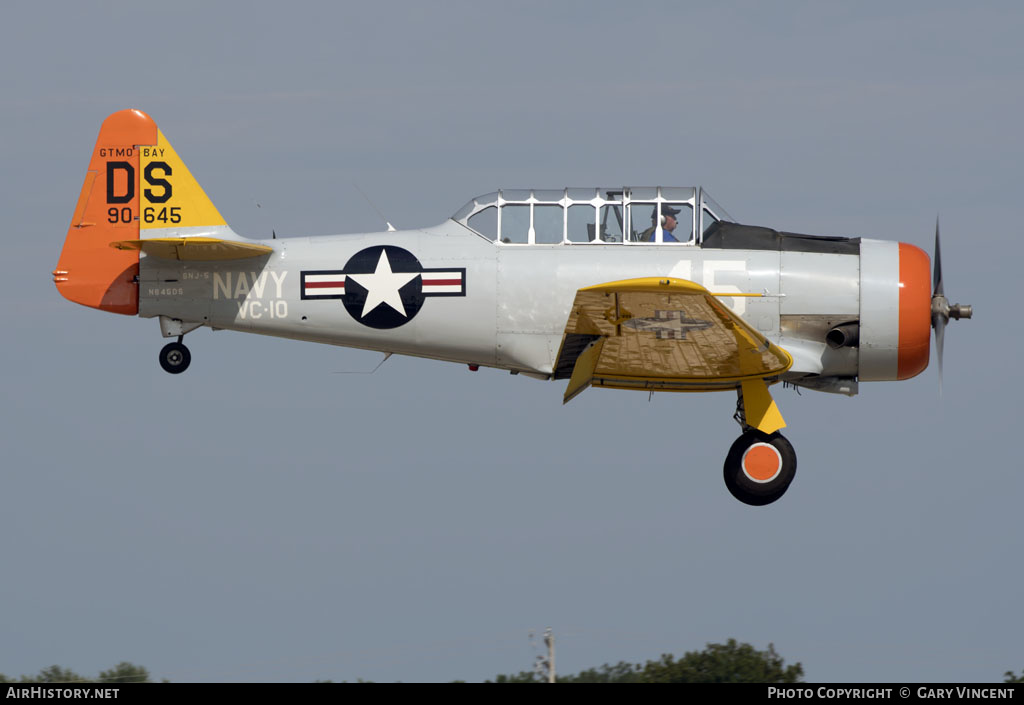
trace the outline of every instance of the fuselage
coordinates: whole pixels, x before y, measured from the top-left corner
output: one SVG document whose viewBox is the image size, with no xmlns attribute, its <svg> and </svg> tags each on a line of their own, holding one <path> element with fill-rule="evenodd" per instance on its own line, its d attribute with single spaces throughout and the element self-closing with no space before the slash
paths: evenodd
<svg viewBox="0 0 1024 705">
<path fill-rule="evenodd" d="M 454 220 L 421 230 L 254 241 L 274 248 L 268 256 L 242 260 L 189 263 L 143 256 L 139 274 L 139 316 L 162 316 L 192 324 L 499 368 L 541 377 L 550 377 L 576 290 L 595 284 L 638 277 L 669 276 L 694 281 L 716 294 L 756 330 L 791 353 L 795 364 L 784 378 L 821 390 L 856 394 L 857 380 L 901 379 L 900 362 L 900 295 L 909 283 L 900 280 L 901 257 L 924 258 L 924 294 L 927 298 L 927 256 L 909 245 L 866 239 L 812 238 L 722 222 L 718 238 L 710 231 L 701 245 L 613 243 L 511 245 L 490 240 Z M 375 323 L 364 298 L 354 307 L 344 294 L 347 280 L 349 297 L 361 278 L 375 273 L 386 247 L 388 272 L 403 269 L 413 277 L 400 288 L 403 304 L 370 301 L 379 312 L 391 315 L 384 328 Z M 845 323 L 860 328 L 857 343 L 835 347 L 826 344 L 827 332 Z M 925 327 L 923 365 L 927 364 L 927 331 Z M 412 257 L 403 265 L 401 250 Z"/>
</svg>

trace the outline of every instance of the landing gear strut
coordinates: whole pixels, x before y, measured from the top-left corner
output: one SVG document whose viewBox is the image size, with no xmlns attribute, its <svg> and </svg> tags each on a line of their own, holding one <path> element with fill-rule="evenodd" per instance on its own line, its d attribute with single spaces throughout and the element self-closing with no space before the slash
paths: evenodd
<svg viewBox="0 0 1024 705">
<path fill-rule="evenodd" d="M 191 359 L 190 351 L 181 341 L 184 336 L 179 336 L 177 342 L 173 342 L 166 345 L 161 349 L 159 356 L 159 362 L 161 367 L 167 372 L 173 374 L 178 374 L 183 372 L 189 367 Z"/>
<path fill-rule="evenodd" d="M 724 480 L 729 491 L 738 500 L 751 506 L 763 506 L 778 500 L 786 491 L 795 477 L 797 461 L 795 452 L 789 441 L 777 431 L 785 424 L 763 380 L 749 380 L 743 382 L 738 392 L 737 410 L 734 417 L 744 432 L 732 445 L 724 463 Z"/>
</svg>

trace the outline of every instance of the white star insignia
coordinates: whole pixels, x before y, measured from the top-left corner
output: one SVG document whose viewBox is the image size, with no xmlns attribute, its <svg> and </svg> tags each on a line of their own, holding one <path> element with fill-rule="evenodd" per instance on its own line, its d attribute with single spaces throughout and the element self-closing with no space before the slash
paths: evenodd
<svg viewBox="0 0 1024 705">
<path fill-rule="evenodd" d="M 413 279 L 420 273 L 397 273 L 393 272 L 386 254 L 386 250 L 382 250 L 375 271 L 371 274 L 349 274 L 348 277 L 367 290 L 367 295 L 362 312 L 359 317 L 363 318 L 381 304 L 386 304 L 405 317 L 409 317 L 400 296 L 399 290 Z"/>
</svg>

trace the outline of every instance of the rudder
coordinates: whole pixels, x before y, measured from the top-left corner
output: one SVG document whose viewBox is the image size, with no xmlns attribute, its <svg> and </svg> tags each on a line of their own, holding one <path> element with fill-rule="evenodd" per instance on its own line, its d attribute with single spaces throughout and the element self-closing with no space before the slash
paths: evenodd
<svg viewBox="0 0 1024 705">
<path fill-rule="evenodd" d="M 66 298 L 76 303 L 111 312 L 133 315 L 138 313 L 139 249 L 115 249 L 113 243 L 143 239 L 204 235 L 237 239 L 152 119 L 142 111 L 130 109 L 111 114 L 102 124 L 57 267 L 53 274 L 58 291 Z"/>
<path fill-rule="evenodd" d="M 58 291 L 68 300 L 102 310 L 130 315 L 138 312 L 138 253 L 113 250 L 109 245 L 110 241 L 137 238 L 139 231 L 139 195 L 138 191 L 139 145 L 156 144 L 158 131 L 155 122 L 146 114 L 137 110 L 123 110 L 109 116 L 101 127 L 56 270 L 53 274 Z"/>
</svg>

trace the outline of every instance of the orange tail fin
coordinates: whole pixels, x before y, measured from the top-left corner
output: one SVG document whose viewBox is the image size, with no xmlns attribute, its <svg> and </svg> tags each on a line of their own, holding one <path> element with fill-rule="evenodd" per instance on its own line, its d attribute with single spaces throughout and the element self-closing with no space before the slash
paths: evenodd
<svg viewBox="0 0 1024 705">
<path fill-rule="evenodd" d="M 57 267 L 53 274 L 58 291 L 67 299 L 86 306 L 123 314 L 136 314 L 138 310 L 138 292 L 139 252 L 113 249 L 110 241 L 138 239 L 140 230 L 139 195 L 140 145 L 157 145 L 158 127 L 149 116 L 139 110 L 123 110 L 108 117 L 102 125 Z"/>
</svg>

